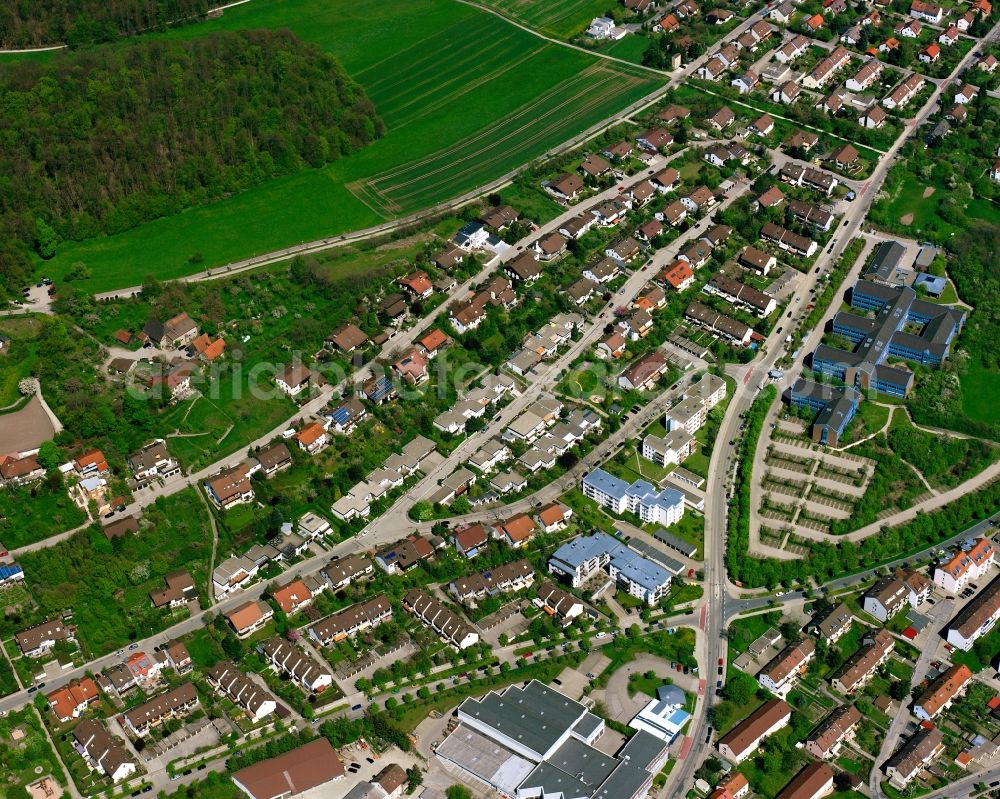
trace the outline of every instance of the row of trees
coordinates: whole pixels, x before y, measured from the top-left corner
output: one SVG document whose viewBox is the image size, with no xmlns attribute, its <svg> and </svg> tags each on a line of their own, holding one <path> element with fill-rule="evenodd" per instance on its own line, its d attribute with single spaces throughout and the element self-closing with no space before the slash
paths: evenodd
<svg viewBox="0 0 1000 799">
<path fill-rule="evenodd" d="M 0 279 L 11 293 L 24 283 L 29 246 L 44 258 L 54 255 L 59 241 L 113 234 L 306 167 L 320 167 L 380 137 L 384 127 L 367 96 L 330 55 L 284 30 L 225 32 L 186 41 L 142 41 L 119 48 L 106 47 L 64 55 L 45 63 L 23 62 L 0 67 L 0 219 L 0 259 Z"/>
</svg>

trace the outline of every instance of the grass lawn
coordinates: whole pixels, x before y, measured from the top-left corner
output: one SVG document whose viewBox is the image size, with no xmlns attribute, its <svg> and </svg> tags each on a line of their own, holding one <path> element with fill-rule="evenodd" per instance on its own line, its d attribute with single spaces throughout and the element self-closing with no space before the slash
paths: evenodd
<svg viewBox="0 0 1000 799">
<path fill-rule="evenodd" d="M 684 468 L 706 479 L 710 462 L 710 453 L 703 452 L 701 448 L 697 448 L 683 463 Z"/>
<path fill-rule="evenodd" d="M 630 696 L 634 696 L 637 693 L 642 693 L 651 698 L 657 698 L 657 689 L 663 685 L 665 681 L 663 677 L 657 676 L 649 678 L 642 674 L 632 674 L 629 680 L 628 691 Z"/>
<path fill-rule="evenodd" d="M 751 643 L 766 632 L 771 625 L 765 620 L 766 613 L 733 620 L 728 629 L 728 651 L 731 661 L 738 655 L 746 651 Z"/>
<path fill-rule="evenodd" d="M 0 320 L 0 333 L 9 338 L 11 343 L 0 354 L 0 408 L 5 408 L 22 400 L 17 383 L 23 378 L 31 375 L 37 359 L 35 340 L 40 324 L 37 319 L 30 317 Z"/>
<path fill-rule="evenodd" d="M 361 248 L 349 246 L 325 252 L 317 258 L 322 270 L 330 280 L 341 280 L 365 275 L 396 262 L 404 261 L 410 264 L 416 255 L 423 250 L 426 242 L 431 236 L 410 236 L 400 240 L 387 242 L 375 248 Z M 461 223 L 448 218 L 449 226 L 459 227 Z"/>
<path fill-rule="evenodd" d="M 531 186 L 521 182 L 517 182 L 502 190 L 501 195 L 504 202 L 517 208 L 524 216 L 539 224 L 543 224 L 560 215 L 564 209 L 539 187 Z"/>
<path fill-rule="evenodd" d="M 888 203 L 886 210 L 887 215 L 895 225 L 912 214 L 912 220 L 908 222 L 907 227 L 914 235 L 918 235 L 926 227 L 933 223 L 935 229 L 942 235 L 961 232 L 959 228 L 947 224 L 939 211 L 940 203 L 953 195 L 946 185 L 921 179 L 907 171 L 905 178 L 898 184 L 892 197 L 879 203 Z M 959 200 L 965 202 L 965 215 L 1000 225 L 1000 209 L 986 200 L 964 197 Z M 928 197 L 924 197 L 925 188 L 934 188 L 933 193 Z"/>
<path fill-rule="evenodd" d="M 842 442 L 845 444 L 857 441 L 879 430 L 886 424 L 891 408 L 878 404 L 872 401 L 864 401 L 859 406 L 858 412 L 852 421 Z"/>
<path fill-rule="evenodd" d="M 623 38 L 601 49 L 602 53 L 634 63 L 641 64 L 643 54 L 649 46 L 651 39 L 644 36 L 629 34 Z"/>
<path fill-rule="evenodd" d="M 790 781 L 798 772 L 808 759 L 804 751 L 796 749 L 790 745 L 787 755 L 777 759 L 776 764 L 780 767 L 771 769 L 763 767 L 767 761 L 763 758 L 753 757 L 739 765 L 739 771 L 745 775 L 753 787 L 756 795 L 768 799 L 773 799 Z M 787 726 L 773 735 L 771 739 L 788 738 L 791 731 Z"/>
<path fill-rule="evenodd" d="M 704 529 L 704 517 L 687 509 L 680 521 L 664 529 L 698 548 L 692 559 L 699 560 L 703 559 Z"/>
<path fill-rule="evenodd" d="M 546 42 L 493 15 L 448 0 L 419 0 L 401 7 L 364 0 L 359 3 L 323 0 L 276 0 L 228 9 L 222 18 L 177 28 L 156 36 L 189 38 L 220 30 L 251 28 L 286 28 L 338 56 L 351 76 L 362 83 L 386 124 L 388 134 L 362 151 L 322 168 L 304 170 L 208 205 L 148 223 L 116 236 L 64 244 L 44 270 L 58 281 L 75 261 L 86 263 L 93 276 L 85 285 L 92 292 L 139 283 L 149 273 L 168 279 L 294 244 L 360 228 L 426 208 L 489 181 L 530 160 L 650 92 L 658 81 L 649 73 Z M 204 257 L 197 267 L 188 261 L 196 251 Z"/>
<path fill-rule="evenodd" d="M 994 462 L 1000 454 L 1000 449 L 990 444 L 974 439 L 942 436 L 915 428 L 906 414 L 901 411 L 894 413 L 888 436 L 889 444 L 900 457 L 917 467 L 932 486 L 939 488 L 952 487 L 970 478 Z"/>
<path fill-rule="evenodd" d="M 994 399 L 1000 395 L 1000 373 L 988 370 L 975 360 L 971 358 L 968 367 L 961 379 L 962 397 L 962 408 L 965 414 L 974 420 L 990 424 L 995 423 L 1000 415 L 1000 409 Z"/>
<path fill-rule="evenodd" d="M 176 420 L 176 435 L 167 435 L 170 450 L 190 472 L 231 453 L 274 428 L 294 413 L 296 405 L 285 396 L 255 396 L 250 386 L 248 373 L 242 371 L 237 379 L 224 373 L 202 389 L 202 396 L 172 412 L 171 421 Z"/>
<path fill-rule="evenodd" d="M 673 469 L 660 466 L 652 461 L 643 457 L 638 452 L 630 449 L 622 451 L 628 453 L 623 464 L 620 464 L 623 479 L 635 480 L 643 479 L 658 485 Z"/>
<path fill-rule="evenodd" d="M 950 658 L 954 665 L 964 664 L 974 672 L 979 672 L 988 666 L 1000 651 L 1000 628 L 994 628 L 985 636 L 979 639 L 971 650 L 966 652 L 956 648 L 951 654 Z"/>
<path fill-rule="evenodd" d="M 698 600 L 703 596 L 704 592 L 703 586 L 696 584 L 685 584 L 684 586 L 671 593 L 668 599 L 671 605 L 677 605 Z"/>
<path fill-rule="evenodd" d="M 224 653 L 219 644 L 212 636 L 207 628 L 201 628 L 183 639 L 193 662 L 201 669 L 211 668 L 217 662 L 225 657 Z"/>
<path fill-rule="evenodd" d="M 604 364 L 589 362 L 581 363 L 569 373 L 558 386 L 558 390 L 571 397 L 587 401 L 593 394 L 603 398 L 607 392 L 607 387 L 603 381 L 608 372 L 607 368 Z"/>
<path fill-rule="evenodd" d="M 32 485 L 0 491 L 0 539 L 7 548 L 14 549 L 27 545 L 80 525 L 86 521 L 86 513 L 69 498 L 66 487 L 62 483 L 51 489 L 45 480 Z"/>
</svg>

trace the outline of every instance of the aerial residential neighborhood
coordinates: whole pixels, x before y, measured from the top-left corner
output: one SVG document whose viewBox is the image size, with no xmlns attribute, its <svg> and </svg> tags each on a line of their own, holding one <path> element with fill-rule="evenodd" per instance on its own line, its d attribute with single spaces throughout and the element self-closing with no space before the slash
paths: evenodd
<svg viewBox="0 0 1000 799">
<path fill-rule="evenodd" d="M 609 4 L 428 0 L 410 4 L 251 0 L 233 4 L 62 0 L 8 5 L 0 19 L 4 188 L 0 230 L 0 797 L 443 799 L 1000 799 L 1000 361 L 997 356 L 1000 153 L 1000 24 L 989 1 L 627 0 Z"/>
</svg>

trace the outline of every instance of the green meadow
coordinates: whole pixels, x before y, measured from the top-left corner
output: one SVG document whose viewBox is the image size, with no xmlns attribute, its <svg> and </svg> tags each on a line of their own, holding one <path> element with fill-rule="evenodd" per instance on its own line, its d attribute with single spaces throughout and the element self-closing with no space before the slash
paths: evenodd
<svg viewBox="0 0 1000 799">
<path fill-rule="evenodd" d="M 334 54 L 365 88 L 387 126 L 386 136 L 364 149 L 324 168 L 303 170 L 217 202 L 154 221 L 118 235 L 61 245 L 55 258 L 44 265 L 45 273 L 58 280 L 75 262 L 85 263 L 93 277 L 81 284 L 96 292 L 137 284 L 148 274 L 165 280 L 307 241 L 331 236 L 416 212 L 476 188 L 535 158 L 655 89 L 656 79 L 648 73 L 547 42 L 495 16 L 449 0 L 418 0 L 402 5 L 360 0 L 267 0 L 227 10 L 222 18 L 157 34 L 166 37 L 193 37 L 224 29 L 285 27 Z"/>
</svg>

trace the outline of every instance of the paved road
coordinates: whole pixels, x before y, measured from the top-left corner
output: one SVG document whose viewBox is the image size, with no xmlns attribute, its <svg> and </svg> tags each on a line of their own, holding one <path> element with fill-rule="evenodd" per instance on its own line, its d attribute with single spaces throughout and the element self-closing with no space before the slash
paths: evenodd
<svg viewBox="0 0 1000 799">
<path fill-rule="evenodd" d="M 490 183 L 476 188 L 460 196 L 419 212 L 365 229 L 295 245 L 230 263 L 183 278 L 186 281 L 201 281 L 214 279 L 276 263 L 298 255 L 319 252 L 385 235 L 392 231 L 459 208 L 507 185 L 529 164 L 510 171 Z M 663 85 L 626 108 L 597 123 L 573 138 L 548 151 L 542 158 L 548 158 L 572 149 L 578 145 L 659 101 L 667 92 L 693 75 L 702 64 L 709 59 L 708 51 L 673 73 L 660 73 L 665 80 Z M 94 295 L 97 300 L 120 298 L 134 296 L 141 290 L 141 286 L 132 286 Z M 756 16 L 748 19 L 729 34 L 735 39 L 759 20 Z M 550 40 L 554 43 L 573 49 L 578 49 L 565 42 Z M 614 61 L 621 60 L 604 54 L 603 58 Z M 529 31 L 543 39 L 548 39 L 535 31 Z M 495 13 L 493 9 L 483 9 Z"/>
<path fill-rule="evenodd" d="M 205 480 L 245 459 L 247 450 L 264 446 L 285 431 L 293 420 L 307 418 L 321 410 L 333 397 L 342 394 L 348 383 L 357 384 L 371 376 L 371 366 L 360 370 L 336 385 L 323 387 L 318 397 L 299 407 L 291 417 L 235 453 L 189 475 L 184 475 L 141 491 L 120 515 L 132 515 L 162 496 L 168 496 Z M 500 257 L 495 256 L 486 262 L 478 273 L 453 289 L 447 302 L 441 304 L 411 327 L 395 334 L 387 341 L 371 364 L 387 359 L 411 346 L 441 315 L 446 314 L 452 301 L 465 298 L 474 286 L 486 280 L 501 263 Z M 668 157 L 656 156 L 646 169 L 575 205 L 518 242 L 507 251 L 508 258 L 514 258 L 534 241 L 549 232 L 557 230 L 565 222 L 591 207 L 618 196 L 621 186 L 629 187 L 648 178 L 649 174 L 658 170 L 680 156 L 685 149 Z M 401 512 L 400 502 L 379 520 L 380 525 L 389 525 L 397 533 L 408 525 L 405 512 L 412 502 Z M 14 556 L 47 547 L 68 539 L 82 527 L 58 534 L 13 551 Z M 628 284 L 644 285 L 654 272 L 642 273 L 637 270 Z M 462 448 L 466 458 L 475 451 L 470 448 Z M 626 298 L 617 295 L 610 308 Z M 693 230 L 704 231 L 707 220 Z M 441 475 L 438 469 L 434 478 L 447 476 L 450 470 Z M 414 496 L 411 490 L 406 497 Z"/>
<path fill-rule="evenodd" d="M 957 545 L 964 540 L 993 536 L 997 530 L 996 525 L 1000 524 L 1000 512 L 987 519 L 982 520 L 945 540 L 910 555 L 883 564 L 879 566 L 829 581 L 818 586 L 825 593 L 836 593 L 842 590 L 871 580 L 878 574 L 901 567 L 915 567 L 918 563 L 931 561 L 938 550 L 947 550 Z M 771 606 L 778 607 L 805 599 L 805 594 L 801 591 L 789 591 L 779 596 L 775 594 L 766 594 L 741 599 L 729 597 L 728 605 L 735 609 L 732 613 L 726 612 L 727 623 L 735 613 L 741 614 L 758 610 Z"/>
<path fill-rule="evenodd" d="M 623 423 L 617 431 L 607 436 L 561 477 L 529 495 L 518 500 L 494 508 L 448 518 L 449 523 L 454 526 L 480 522 L 491 522 L 503 520 L 518 513 L 529 513 L 535 508 L 553 501 L 568 490 L 577 486 L 579 478 L 586 472 L 613 456 L 625 443 L 634 439 L 640 432 L 659 418 L 669 405 L 682 394 L 687 381 L 686 377 L 678 381 L 677 388 L 668 390 L 658 395 L 637 414 Z M 430 530 L 438 521 L 416 523 L 407 521 L 402 527 L 425 532 Z M 373 522 L 372 527 L 377 527 L 381 524 Z"/>
<path fill-rule="evenodd" d="M 756 379 L 751 379 L 745 383 L 738 381 L 737 391 L 728 408 L 717 437 L 719 443 L 712 455 L 707 483 L 705 542 L 705 593 L 707 613 L 705 670 L 710 670 L 718 658 L 725 655 L 725 645 L 720 636 L 726 606 L 725 595 L 739 596 L 725 571 L 724 556 L 728 501 L 728 485 L 736 452 L 727 442 L 738 440 L 740 418 L 748 409 L 756 393 Z M 849 208 L 836 234 L 837 242 L 832 252 L 823 251 L 814 265 L 824 269 L 836 261 L 849 241 L 858 234 L 866 214 L 908 136 L 927 120 L 936 107 L 943 88 L 968 65 L 977 49 L 973 47 L 959 63 L 948 80 L 939 82 L 928 100 L 878 163 L 873 173 Z M 666 795 L 680 795 L 692 786 L 694 771 L 707 755 L 710 745 L 705 739 L 712 694 L 707 691 L 705 697 L 699 699 L 688 733 L 693 745 L 684 760 L 675 768 L 667 782 Z M 757 378 L 767 372 L 783 353 L 779 335 L 773 331 L 750 367 Z M 817 273 L 814 267 L 807 281 L 801 283 L 795 293 L 803 302 L 810 287 L 816 284 Z M 1000 30 L 999 22 L 986 38 L 993 39 Z"/>
<path fill-rule="evenodd" d="M 557 384 L 571 363 L 595 344 L 603 334 L 605 325 L 613 320 L 612 311 L 617 306 L 629 306 L 660 268 L 672 262 L 679 251 L 703 235 L 713 223 L 706 217 L 693 226 L 669 245 L 656 252 L 649 266 L 635 269 L 624 285 L 586 327 L 578 340 L 572 343 L 564 354 L 532 375 L 526 390 L 491 420 L 489 430 L 485 429 L 467 437 L 442 463 L 396 501 L 390 509 L 368 525 L 365 530 L 391 530 L 398 534 L 414 527 L 407 513 L 416 502 L 429 498 L 438 488 L 440 483 L 499 430 L 506 426 L 520 413 Z M 718 207 L 722 211 L 746 192 L 750 183 L 741 183 L 733 187 L 728 197 Z M 552 485 L 543 490 L 546 496 L 550 496 L 556 491 Z M 634 424 L 628 424 L 629 430 L 638 430 Z M 542 501 L 536 495 L 533 501 Z M 577 474 L 582 470 L 578 468 L 573 472 Z"/>
<path fill-rule="evenodd" d="M 980 784 L 990 785 L 1000 779 L 1000 767 L 996 767 L 980 772 L 951 783 L 943 788 L 926 794 L 921 794 L 921 799 L 966 799 L 979 794 L 975 787 Z"/>
<path fill-rule="evenodd" d="M 284 432 L 294 420 L 307 418 L 319 412 L 334 396 L 342 394 L 348 383 L 359 383 L 371 375 L 368 368 L 356 372 L 348 378 L 332 386 L 325 386 L 314 399 L 297 408 L 294 414 L 244 448 L 192 474 L 181 476 L 138 492 L 133 501 L 120 515 L 131 515 L 156 501 L 159 497 L 171 495 L 211 477 L 225 469 L 236 465 L 246 458 L 247 451 L 256 447 L 264 446 Z M 483 281 L 495 271 L 500 259 L 493 256 L 478 273 L 454 288 L 446 301 L 406 330 L 398 332 L 389 339 L 372 362 L 387 359 L 392 353 L 410 346 L 442 314 L 446 313 L 451 301 L 465 297 L 473 286 Z M 81 528 L 76 528 L 12 551 L 13 556 L 47 547 L 68 539 Z M 529 243 L 528 238 L 521 243 Z M 529 240 L 534 240 L 535 233 Z"/>
<path fill-rule="evenodd" d="M 246 601 L 262 596 L 265 585 L 259 584 L 226 599 L 206 611 L 202 611 L 154 636 L 135 642 L 134 649 L 150 649 L 202 627 L 206 614 L 225 613 Z M 131 512 L 154 501 L 159 496 L 170 495 L 243 460 L 245 449 L 240 452 L 223 459 L 196 473 L 144 492 L 143 498 L 125 512 Z M 121 661 L 121 656 L 115 653 L 94 659 L 78 669 L 66 672 L 57 679 L 45 684 L 46 690 L 51 691 L 81 676 L 87 671 L 95 672 Z M 381 528 L 364 539 L 356 538 L 335 547 L 330 554 L 341 555 L 367 549 L 379 543 L 394 540 L 395 533 L 388 527 Z M 285 572 L 286 578 L 314 573 L 325 566 L 329 557 L 317 557 L 298 564 Z M 334 391 L 334 387 L 326 387 L 321 396 L 299 409 L 292 418 L 304 417 L 321 409 Z M 20 706 L 32 698 L 25 690 L 0 699 L 0 710 L 10 710 Z M 706 54 L 692 62 L 666 85 L 663 90 L 680 82 L 695 71 L 708 56 Z M 33 550 L 67 539 L 71 533 L 64 533 L 44 540 L 16 552 Z M 259 446 L 267 443 L 287 428 L 287 421 L 249 446 Z M 469 281 L 453 291 L 452 298 L 465 296 Z M 732 33 L 737 36 L 749 28 L 754 19 L 745 22 Z M 650 415 L 632 421 L 635 426 L 652 421 L 652 411 L 647 411 Z M 565 212 L 566 218 L 576 215 L 584 208 L 581 204 Z M 475 279 L 480 279 L 493 270 L 497 264 L 491 262 Z M 398 347 L 398 342 L 392 339 L 383 350 L 386 355 L 390 348 Z M 116 296 L 129 294 L 129 289 L 109 294 Z M 446 303 L 437 308 L 435 313 L 445 312 Z M 616 193 L 616 188 L 608 191 Z"/>
</svg>

